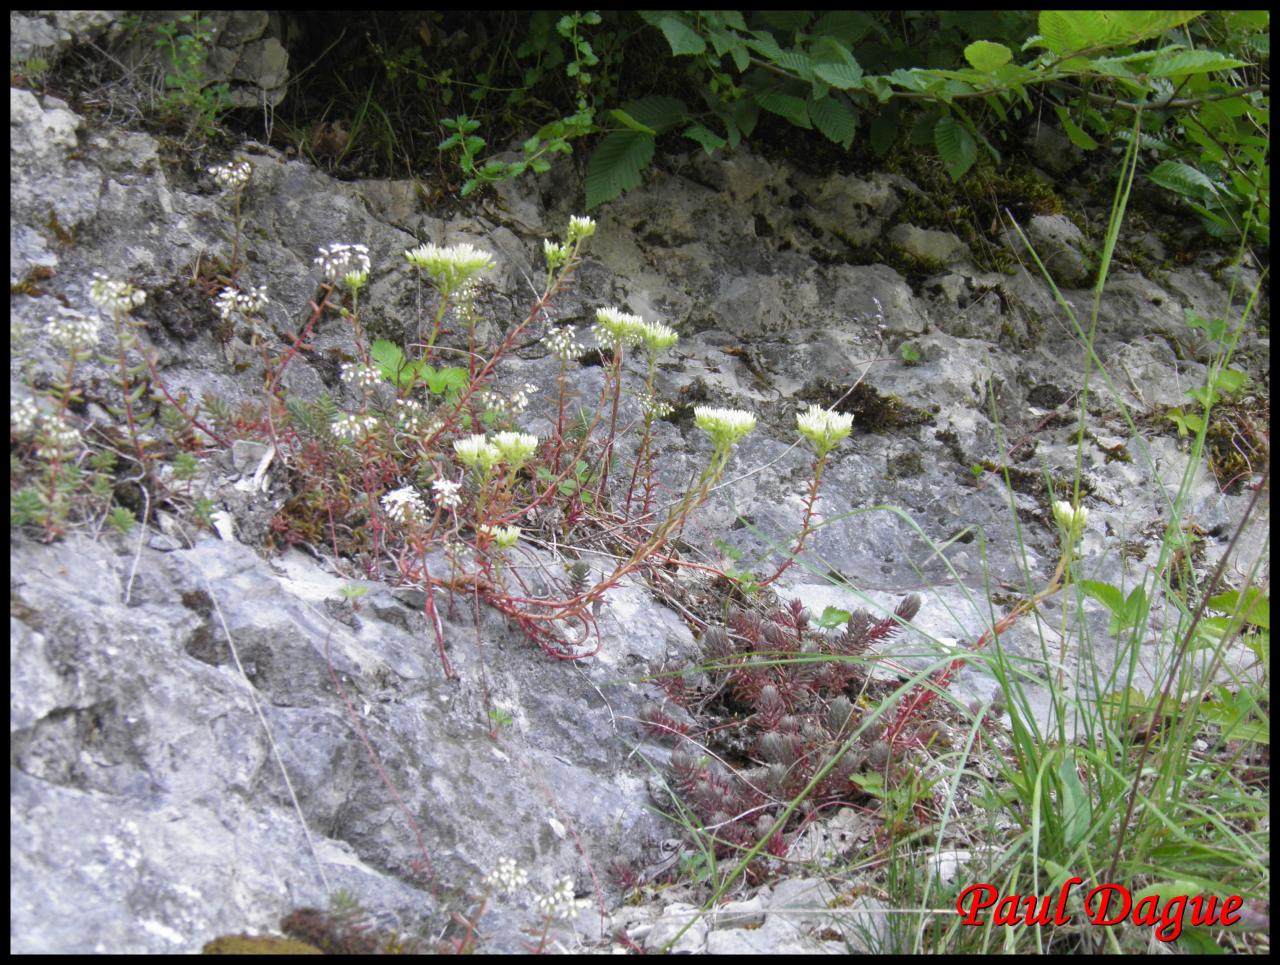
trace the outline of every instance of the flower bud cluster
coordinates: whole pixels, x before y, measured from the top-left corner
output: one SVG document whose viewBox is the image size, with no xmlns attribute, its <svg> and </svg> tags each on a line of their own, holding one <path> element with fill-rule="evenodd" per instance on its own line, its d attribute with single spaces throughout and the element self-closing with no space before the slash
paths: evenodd
<svg viewBox="0 0 1280 965">
<path fill-rule="evenodd" d="M 89 299 L 99 307 L 113 314 L 127 314 L 144 303 L 146 295 L 143 291 L 136 289 L 129 283 L 113 280 L 95 271 L 90 288 Z"/>
<path fill-rule="evenodd" d="M 260 314 L 262 310 L 269 302 L 266 286 L 247 286 L 242 292 L 232 288 L 226 288 L 215 298 L 215 307 L 222 319 L 227 320 L 235 313 L 246 317 Z"/>
<path fill-rule="evenodd" d="M 208 167 L 207 171 L 214 179 L 220 189 L 225 190 L 231 189 L 238 190 L 243 189 L 250 179 L 252 174 L 252 165 L 246 160 L 230 161 Z"/>
<path fill-rule="evenodd" d="M 378 421 L 373 415 L 348 414 L 344 413 L 337 416 L 334 420 L 332 427 L 333 434 L 342 439 L 358 442 L 372 433 L 377 427 Z"/>
<path fill-rule="evenodd" d="M 54 342 L 71 352 L 79 348 L 91 348 L 97 345 L 101 320 L 65 308 L 59 316 L 48 316 L 47 321 L 47 330 Z"/>
<path fill-rule="evenodd" d="M 335 242 L 320 248 L 314 262 L 325 279 L 343 281 L 348 288 L 355 289 L 362 287 L 367 280 L 371 265 L 367 246 L 363 244 L 352 244 Z"/>
<path fill-rule="evenodd" d="M 426 514 L 426 508 L 421 497 L 412 486 L 406 486 L 389 492 L 382 497 L 382 505 L 388 516 L 397 521 L 406 524 L 424 521 Z"/>
</svg>

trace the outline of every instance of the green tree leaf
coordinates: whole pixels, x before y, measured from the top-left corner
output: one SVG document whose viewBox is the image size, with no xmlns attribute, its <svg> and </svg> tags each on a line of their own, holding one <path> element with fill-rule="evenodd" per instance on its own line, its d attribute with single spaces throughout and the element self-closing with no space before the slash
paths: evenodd
<svg viewBox="0 0 1280 965">
<path fill-rule="evenodd" d="M 757 99 L 760 106 L 766 110 L 785 118 L 798 127 L 810 130 L 813 126 L 809 118 L 807 104 L 803 99 L 775 91 L 766 91 L 758 95 Z"/>
<path fill-rule="evenodd" d="M 1072 144 L 1084 150 L 1092 150 L 1098 148 L 1099 144 L 1071 118 L 1066 108 L 1062 106 L 1056 106 L 1055 111 L 1063 128 Z"/>
<path fill-rule="evenodd" d="M 1197 169 L 1181 162 L 1165 161 L 1152 170 L 1148 175 L 1153 182 L 1184 197 L 1204 202 L 1211 200 L 1216 195 L 1217 189 L 1213 181 Z"/>
<path fill-rule="evenodd" d="M 647 129 L 641 133 L 661 133 L 689 120 L 685 103 L 677 98 L 659 95 L 651 95 L 622 104 L 622 110 L 636 122 Z"/>
<path fill-rule="evenodd" d="M 692 140 L 701 145 L 707 154 L 711 154 L 727 145 L 727 141 L 703 125 L 699 124 L 688 128 L 683 132 L 683 136 Z"/>
<path fill-rule="evenodd" d="M 975 70 L 985 73 L 990 73 L 1012 60 L 1012 51 L 1002 44 L 985 41 L 977 41 L 968 45 L 964 51 L 964 56 Z"/>
<path fill-rule="evenodd" d="M 1182 50 L 1169 52 L 1161 51 L 1157 56 L 1149 71 L 1152 76 L 1167 77 L 1179 77 L 1187 75 L 1234 69 L 1248 65 L 1244 62 L 1210 50 Z"/>
<path fill-rule="evenodd" d="M 934 128 L 934 144 L 947 169 L 948 173 L 954 181 L 958 181 L 970 169 L 977 159 L 977 145 L 973 137 L 967 129 L 953 117 L 948 115 L 941 118 Z"/>
<path fill-rule="evenodd" d="M 828 96 L 809 103 L 809 114 L 815 127 L 830 140 L 847 149 L 851 145 L 856 129 L 857 122 L 854 113 L 847 105 L 834 97 Z"/>
<path fill-rule="evenodd" d="M 603 138 L 588 162 L 585 180 L 587 210 L 618 197 L 624 191 L 638 186 L 641 182 L 640 172 L 651 162 L 655 147 L 654 137 L 635 131 L 614 132 Z"/>
<path fill-rule="evenodd" d="M 852 64 L 831 63 L 814 66 L 813 73 L 819 78 L 837 89 L 846 90 L 862 87 L 863 70 L 856 62 Z"/>
<path fill-rule="evenodd" d="M 702 37 L 681 20 L 674 16 L 667 15 L 661 18 L 658 24 L 669 44 L 674 56 L 699 55 L 705 52 L 706 44 Z"/>
</svg>

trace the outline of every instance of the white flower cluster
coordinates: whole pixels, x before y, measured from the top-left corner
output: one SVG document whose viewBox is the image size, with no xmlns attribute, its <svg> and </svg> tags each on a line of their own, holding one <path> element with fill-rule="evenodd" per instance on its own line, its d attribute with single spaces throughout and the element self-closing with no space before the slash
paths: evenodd
<svg viewBox="0 0 1280 965">
<path fill-rule="evenodd" d="M 73 310 L 63 308 L 61 316 L 47 316 L 47 329 L 53 341 L 69 351 L 73 351 L 78 348 L 90 348 L 96 346 L 99 337 L 100 319 L 91 318 Z"/>
<path fill-rule="evenodd" d="M 550 893 L 536 897 L 534 904 L 538 912 L 550 918 L 564 920 L 572 918 L 582 911 L 592 908 L 592 902 L 589 898 L 575 899 L 572 879 L 567 876 L 557 881 Z"/>
<path fill-rule="evenodd" d="M 797 425 L 799 432 L 815 447 L 820 457 L 825 455 L 850 434 L 853 420 L 853 414 L 839 414 L 812 404 L 806 411 L 797 415 Z"/>
<path fill-rule="evenodd" d="M 145 302 L 145 292 L 136 289 L 128 283 L 113 280 L 102 274 L 95 272 L 90 287 L 89 297 L 92 302 L 99 307 L 114 314 L 126 314 Z"/>
<path fill-rule="evenodd" d="M 367 280 L 371 265 L 367 246 L 363 244 L 351 244 L 335 242 L 320 248 L 314 262 L 324 278 L 332 280 L 341 280 L 350 288 L 360 288 Z"/>
<path fill-rule="evenodd" d="M 356 387 L 372 388 L 380 384 L 382 380 L 380 372 L 376 366 L 359 362 L 343 363 L 341 369 L 341 378 L 343 382 Z"/>
<path fill-rule="evenodd" d="M 25 435 L 34 431 L 40 423 L 42 414 L 34 398 L 28 397 L 15 401 L 11 399 L 10 414 L 10 422 L 12 431 L 20 435 Z"/>
<path fill-rule="evenodd" d="M 403 431 L 415 435 L 424 435 L 431 429 L 433 422 L 419 401 L 410 399 L 397 399 L 395 403 L 395 409 L 400 426 Z"/>
<path fill-rule="evenodd" d="M 225 190 L 231 189 L 240 190 L 249 182 L 252 172 L 252 165 L 246 160 L 228 161 L 221 164 L 211 166 L 206 170 L 214 179 L 220 189 Z"/>
<path fill-rule="evenodd" d="M 450 294 L 460 291 L 476 273 L 495 267 L 495 262 L 491 254 L 468 243 L 461 243 L 446 248 L 430 242 L 404 252 L 410 264 L 427 272 L 444 292 Z"/>
<path fill-rule="evenodd" d="M 246 317 L 259 314 L 269 302 L 266 286 L 262 286 L 247 286 L 242 292 L 232 288 L 226 288 L 215 298 L 215 307 L 222 319 L 227 320 L 235 313 Z"/>
<path fill-rule="evenodd" d="M 515 546 L 521 533 L 521 528 L 517 526 L 497 526 L 482 524 L 477 527 L 479 533 L 487 535 L 499 549 L 509 549 Z"/>
<path fill-rule="evenodd" d="M 584 349 L 571 328 L 566 326 L 551 330 L 544 339 L 547 349 L 562 362 L 574 361 L 583 354 Z"/>
<path fill-rule="evenodd" d="M 662 419 L 669 415 L 674 411 L 671 405 L 662 401 L 651 395 L 646 395 L 641 399 L 641 403 L 643 414 L 651 420 Z"/>
<path fill-rule="evenodd" d="M 695 424 L 707 434 L 717 449 L 726 449 L 740 439 L 751 432 L 756 427 L 756 416 L 743 410 L 697 406 L 695 410 Z"/>
<path fill-rule="evenodd" d="M 496 391 L 484 390 L 478 393 L 477 400 L 483 408 L 513 416 L 523 413 L 528 406 L 530 400 L 530 396 L 537 393 L 539 387 L 527 382 L 523 387 L 514 391 L 507 397 Z"/>
<path fill-rule="evenodd" d="M 344 413 L 337 416 L 334 420 L 332 430 L 337 437 L 353 441 L 359 441 L 373 432 L 376 428 L 378 423 L 376 418 L 371 415 L 348 414 Z"/>
<path fill-rule="evenodd" d="M 426 517 L 426 508 L 420 496 L 412 486 L 406 486 L 389 492 L 383 496 L 381 501 L 384 509 L 389 516 L 399 522 L 406 523 L 421 522 Z"/>
<path fill-rule="evenodd" d="M 455 510 L 461 506 L 461 484 L 444 478 L 439 478 L 433 482 L 431 486 L 436 502 L 442 509 Z"/>
<path fill-rule="evenodd" d="M 517 864 L 513 858 L 504 857 L 498 860 L 496 867 L 482 881 L 489 890 L 514 894 L 526 885 L 528 881 L 528 873 Z"/>
<path fill-rule="evenodd" d="M 37 442 L 37 452 L 40 457 L 46 459 L 55 459 L 61 455 L 81 446 L 81 439 L 79 431 L 69 425 L 62 419 L 56 416 L 46 416 L 41 419 L 41 429 Z"/>
</svg>

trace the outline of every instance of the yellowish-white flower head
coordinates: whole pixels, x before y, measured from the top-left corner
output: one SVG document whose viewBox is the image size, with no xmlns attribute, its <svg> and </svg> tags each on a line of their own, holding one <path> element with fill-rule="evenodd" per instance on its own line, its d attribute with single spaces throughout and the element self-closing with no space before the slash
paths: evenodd
<svg viewBox="0 0 1280 965">
<path fill-rule="evenodd" d="M 479 532 L 489 537 L 499 549 L 509 549 L 515 546 L 521 533 L 521 528 L 517 526 L 494 526 L 482 523 L 478 528 Z"/>
<path fill-rule="evenodd" d="M 461 243 L 447 247 L 429 243 L 405 251 L 405 256 L 411 265 L 427 272 L 444 294 L 451 294 L 459 291 L 479 272 L 493 268 L 496 264 L 491 254 L 468 243 Z"/>
<path fill-rule="evenodd" d="M 680 336 L 669 326 L 656 322 L 643 323 L 641 336 L 644 346 L 651 356 L 655 356 L 676 344 Z"/>
<path fill-rule="evenodd" d="M 544 253 L 549 271 L 553 272 L 565 264 L 571 252 L 570 245 L 557 243 L 547 239 L 544 243 Z"/>
<path fill-rule="evenodd" d="M 750 433 L 756 427 L 756 417 L 748 412 L 736 409 L 700 406 L 695 408 L 695 424 L 707 434 L 718 451 L 725 451 L 740 439 Z"/>
<path fill-rule="evenodd" d="M 519 470 L 534 452 L 538 444 L 538 440 L 535 435 L 511 431 L 506 431 L 495 434 L 492 444 L 499 452 L 503 461 L 510 465 L 513 470 Z"/>
<path fill-rule="evenodd" d="M 1073 542 L 1083 531 L 1088 518 L 1088 510 L 1084 507 L 1073 507 L 1069 501 L 1055 501 L 1052 508 L 1054 517 L 1062 529 L 1067 532 L 1069 542 Z"/>
<path fill-rule="evenodd" d="M 824 456 L 833 449 L 843 439 L 850 435 L 853 419 L 853 414 L 839 414 L 815 405 L 810 405 L 808 410 L 797 415 L 797 426 L 799 431 L 815 448 L 819 456 Z"/>
<path fill-rule="evenodd" d="M 593 326 L 593 330 L 602 348 L 606 348 L 616 351 L 628 346 L 638 345 L 644 338 L 646 326 L 641 316 L 626 313 L 615 307 L 610 307 L 597 310 L 597 321 Z"/>
<path fill-rule="evenodd" d="M 474 434 L 461 439 L 455 440 L 453 444 L 457 456 L 460 462 L 469 467 L 479 467 L 483 472 L 489 469 L 500 459 L 500 454 L 497 448 L 489 442 L 484 434 Z"/>
<path fill-rule="evenodd" d="M 567 234 L 567 242 L 571 244 L 592 236 L 596 229 L 596 222 L 591 217 L 574 215 L 570 219 Z"/>
</svg>

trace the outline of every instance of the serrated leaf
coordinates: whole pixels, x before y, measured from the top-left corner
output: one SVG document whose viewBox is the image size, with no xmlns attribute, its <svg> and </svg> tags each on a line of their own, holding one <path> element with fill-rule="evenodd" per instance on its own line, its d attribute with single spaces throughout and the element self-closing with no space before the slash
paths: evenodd
<svg viewBox="0 0 1280 965">
<path fill-rule="evenodd" d="M 688 120 L 688 113 L 685 103 L 677 98 L 659 95 L 652 95 L 624 103 L 622 108 L 631 118 L 649 130 L 641 133 L 661 133 Z"/>
<path fill-rule="evenodd" d="M 681 20 L 673 16 L 668 15 L 661 18 L 658 23 L 671 48 L 673 55 L 677 56 L 692 55 L 699 55 L 705 52 L 706 44 L 702 37 Z"/>
<path fill-rule="evenodd" d="M 727 145 L 727 141 L 703 125 L 694 125 L 684 130 L 683 135 L 701 145 L 707 154 L 711 154 Z"/>
<path fill-rule="evenodd" d="M 817 622 L 818 629 L 831 629 L 848 623 L 851 616 L 850 612 L 831 606 L 826 606 Z"/>
<path fill-rule="evenodd" d="M 862 86 L 863 70 L 856 62 L 850 65 L 838 63 L 820 64 L 814 67 L 813 73 L 822 80 L 834 87 L 843 90 L 858 88 Z"/>
<path fill-rule="evenodd" d="M 621 109 L 611 109 L 608 114 L 628 129 L 653 136 L 656 136 L 657 132 L 653 129 L 641 123 L 625 111 Z"/>
<path fill-rule="evenodd" d="M 809 117 L 806 102 L 801 98 L 773 91 L 767 91 L 757 95 L 757 101 L 762 108 L 785 118 L 795 125 L 805 129 L 812 129 L 812 124 Z"/>
<path fill-rule="evenodd" d="M 1244 62 L 1210 50 L 1184 50 L 1170 53 L 1161 52 L 1156 58 L 1148 73 L 1153 76 L 1166 77 L 1179 77 L 1187 75 L 1208 73 L 1215 71 L 1234 69 L 1248 65 Z"/>
<path fill-rule="evenodd" d="M 851 48 L 864 38 L 875 26 L 875 20 L 865 12 L 846 11 L 831 11 L 823 15 L 810 31 L 814 36 L 833 37 Z"/>
<path fill-rule="evenodd" d="M 883 157 L 896 141 L 900 131 L 900 124 L 898 110 L 896 105 L 891 105 L 880 112 L 872 122 L 870 132 L 870 140 L 872 148 L 877 157 Z"/>
<path fill-rule="evenodd" d="M 1256 587 L 1249 587 L 1245 594 L 1248 603 L 1244 617 L 1245 622 L 1269 630 L 1269 598 Z M 1223 612 L 1235 612 L 1242 593 L 1233 590 L 1211 597 L 1206 605 Z"/>
<path fill-rule="evenodd" d="M 632 130 L 612 133 L 603 138 L 588 162 L 585 180 L 587 210 L 618 197 L 623 191 L 639 186 L 641 182 L 640 172 L 652 161 L 655 147 L 655 138 Z"/>
<path fill-rule="evenodd" d="M 977 144 L 968 130 L 953 117 L 948 115 L 941 118 L 934 128 L 934 144 L 953 181 L 957 181 L 970 169 L 977 159 Z"/>
<path fill-rule="evenodd" d="M 407 366 L 407 359 L 399 346 L 389 340 L 380 339 L 373 342 L 370 348 L 370 357 L 378 367 L 383 378 L 395 385 L 402 387 L 401 379 Z"/>
<path fill-rule="evenodd" d="M 1002 44 L 980 40 L 968 45 L 964 51 L 965 58 L 975 70 L 988 74 L 1012 60 L 1012 51 Z"/>
<path fill-rule="evenodd" d="M 1083 580 L 1078 583 L 1086 594 L 1100 602 L 1113 614 L 1119 614 L 1123 612 L 1125 603 L 1123 593 L 1113 585 L 1101 581 Z"/>
<path fill-rule="evenodd" d="M 852 142 L 856 129 L 856 118 L 853 112 L 847 105 L 833 97 L 827 96 L 809 104 L 809 115 L 815 127 L 830 140 L 848 149 Z"/>
<path fill-rule="evenodd" d="M 812 80 L 814 66 L 809 56 L 794 50 L 783 50 L 776 61 L 779 66 L 795 75 L 800 79 L 807 82 Z"/>
<path fill-rule="evenodd" d="M 801 30 L 809 23 L 813 16 L 812 11 L 794 10 L 783 11 L 773 10 L 767 10 L 758 12 L 759 21 L 770 27 L 785 33 L 790 33 Z"/>
<path fill-rule="evenodd" d="M 1167 161 L 1157 166 L 1148 175 L 1153 182 L 1184 197 L 1206 201 L 1212 199 L 1216 193 L 1216 187 L 1213 181 L 1197 169 L 1181 162 Z"/>
<path fill-rule="evenodd" d="M 1064 130 L 1073 145 L 1084 150 L 1092 150 L 1098 148 L 1099 144 L 1071 118 L 1066 108 L 1061 106 L 1056 106 L 1055 111 Z"/>
</svg>

